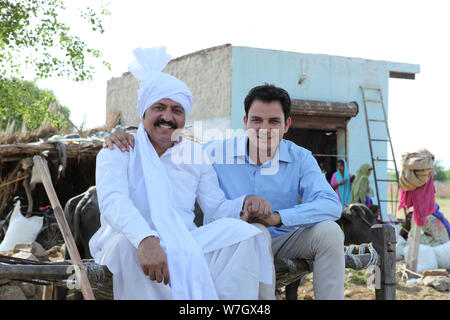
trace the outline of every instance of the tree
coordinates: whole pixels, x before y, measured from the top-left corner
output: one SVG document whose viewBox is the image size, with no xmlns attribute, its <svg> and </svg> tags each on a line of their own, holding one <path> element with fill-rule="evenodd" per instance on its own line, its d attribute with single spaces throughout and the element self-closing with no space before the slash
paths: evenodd
<svg viewBox="0 0 450 320">
<path fill-rule="evenodd" d="M 434 177 L 434 180 L 439 181 L 446 181 L 447 179 L 447 173 L 441 161 L 440 160 L 436 160 L 434 165 L 434 169 L 436 174 Z"/>
<path fill-rule="evenodd" d="M 19 79 L 0 79 L 0 129 L 5 130 L 8 124 L 14 123 L 14 129 L 19 130 L 25 122 L 27 129 L 36 129 L 45 121 L 49 123 L 53 126 L 59 129 L 63 129 L 71 125 L 68 121 L 70 113 L 69 109 L 61 105 L 51 91 L 39 89 L 33 81 L 27 81 Z"/>
<path fill-rule="evenodd" d="M 94 68 L 89 59 L 101 59 L 101 51 L 90 47 L 76 35 L 72 34 L 71 30 L 68 24 L 62 21 L 61 13 L 67 10 L 62 0 L 0 0 L 0 78 L 22 78 L 23 67 L 30 67 L 34 70 L 36 78 L 46 78 L 52 76 L 64 77 L 80 81 L 92 79 Z M 90 27 L 93 32 L 103 33 L 102 18 L 110 14 L 102 3 L 101 7 L 95 11 L 91 6 L 78 11 L 78 15 L 83 23 Z M 106 67 L 110 68 L 109 62 L 101 61 Z"/>
</svg>

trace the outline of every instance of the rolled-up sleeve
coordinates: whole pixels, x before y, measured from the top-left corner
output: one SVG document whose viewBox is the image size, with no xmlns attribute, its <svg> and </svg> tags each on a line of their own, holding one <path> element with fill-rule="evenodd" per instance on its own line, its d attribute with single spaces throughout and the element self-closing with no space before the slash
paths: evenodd
<svg viewBox="0 0 450 320">
<path fill-rule="evenodd" d="M 128 180 L 128 163 L 130 154 L 127 152 L 121 152 L 117 147 L 113 150 L 105 149 L 101 150 L 97 156 L 96 165 L 96 183 L 98 200 L 101 216 L 115 231 L 123 233 L 128 240 L 137 248 L 140 242 L 145 238 L 149 236 L 154 236 L 159 237 L 157 232 L 151 228 L 135 206 L 130 198 L 130 194 Z"/>
<path fill-rule="evenodd" d="M 341 216 L 342 207 L 337 195 L 328 183 L 321 171 L 316 161 L 310 152 L 304 154 L 301 160 L 300 171 L 300 177 L 298 185 L 298 191 L 303 203 L 290 208 L 278 210 L 283 225 L 288 226 L 305 226 L 314 224 L 326 220 L 338 220 Z"/>
</svg>

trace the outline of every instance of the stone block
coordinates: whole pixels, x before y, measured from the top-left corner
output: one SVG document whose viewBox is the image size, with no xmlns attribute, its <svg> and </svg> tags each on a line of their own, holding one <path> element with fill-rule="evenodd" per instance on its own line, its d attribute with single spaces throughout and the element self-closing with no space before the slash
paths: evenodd
<svg viewBox="0 0 450 320">
<path fill-rule="evenodd" d="M 448 292 L 450 289 L 450 278 L 445 276 L 428 276 L 423 279 L 424 286 L 425 285 L 430 286 L 440 291 L 444 292 Z"/>
<path fill-rule="evenodd" d="M 5 285 L 0 287 L 0 300 L 27 300 L 27 299 L 24 293 L 18 285 Z"/>
<path fill-rule="evenodd" d="M 39 259 L 34 256 L 31 252 L 22 251 L 18 251 L 20 252 L 14 254 L 13 257 L 18 258 L 31 260 L 35 261 L 39 261 Z"/>
<path fill-rule="evenodd" d="M 34 241 L 30 243 L 17 243 L 15 246 L 14 251 L 17 252 L 21 251 L 28 252 L 32 253 L 35 257 L 44 257 L 48 255 L 46 250 L 42 247 L 42 245 L 35 241 Z"/>
<path fill-rule="evenodd" d="M 33 284 L 25 282 L 21 282 L 20 284 L 19 282 L 19 286 L 27 298 L 33 297 L 36 293 L 36 286 Z"/>
</svg>

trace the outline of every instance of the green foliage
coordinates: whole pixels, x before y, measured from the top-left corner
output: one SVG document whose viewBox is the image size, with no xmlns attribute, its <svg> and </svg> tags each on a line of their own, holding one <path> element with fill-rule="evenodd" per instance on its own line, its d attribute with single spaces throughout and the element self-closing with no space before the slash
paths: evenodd
<svg viewBox="0 0 450 320">
<path fill-rule="evenodd" d="M 348 268 L 346 268 L 346 270 L 349 274 L 349 275 L 346 282 L 347 282 L 350 284 L 365 285 L 366 283 L 366 270 L 355 270 Z"/>
<path fill-rule="evenodd" d="M 396 180 L 397 178 L 396 173 L 392 171 L 389 171 L 388 174 L 388 180 Z M 400 175 L 400 172 L 399 173 Z"/>
<path fill-rule="evenodd" d="M 70 111 L 67 107 L 61 106 L 54 95 L 52 91 L 39 89 L 34 82 L 17 79 L 0 79 L 0 121 L 2 130 L 6 129 L 8 123 L 14 122 L 14 129 L 19 130 L 24 122 L 28 129 L 36 129 L 45 121 L 49 123 L 53 126 L 59 129 L 64 129 L 70 125 L 66 119 L 69 119 Z"/>
<path fill-rule="evenodd" d="M 101 58 L 100 50 L 91 48 L 77 36 L 72 33 L 70 27 L 61 20 L 61 15 L 66 9 L 62 0 L 0 0 L 0 77 L 8 78 L 21 77 L 21 72 L 24 67 L 33 67 L 36 78 L 46 78 L 52 76 L 65 77 L 80 81 L 92 79 L 94 68 L 90 62 L 91 57 L 95 60 Z M 97 11 L 89 7 L 77 13 L 81 20 L 94 32 L 104 33 L 101 17 L 111 14 L 103 6 Z M 102 61 L 105 66 L 110 69 L 110 63 Z"/>
<path fill-rule="evenodd" d="M 434 180 L 439 181 L 449 181 L 450 169 L 445 169 L 441 161 L 440 160 L 436 160 L 434 165 L 434 169 L 436 174 L 434 177 Z"/>
<path fill-rule="evenodd" d="M 436 197 L 436 202 L 440 207 L 440 211 L 445 215 L 448 220 L 450 220 L 450 198 L 448 197 Z"/>
</svg>

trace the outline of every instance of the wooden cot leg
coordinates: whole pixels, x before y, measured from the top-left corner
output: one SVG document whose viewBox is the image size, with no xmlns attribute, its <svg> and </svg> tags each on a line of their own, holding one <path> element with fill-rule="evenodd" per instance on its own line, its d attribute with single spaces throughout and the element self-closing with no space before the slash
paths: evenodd
<svg viewBox="0 0 450 320">
<path fill-rule="evenodd" d="M 374 248 L 379 255 L 380 262 L 379 265 L 379 276 L 376 271 L 375 277 L 380 277 L 380 288 L 375 289 L 376 300 L 396 300 L 396 253 L 395 251 L 396 239 L 394 227 L 388 224 L 377 224 L 371 227 L 372 237 L 373 241 L 372 242 Z"/>
<path fill-rule="evenodd" d="M 285 285 L 285 290 L 286 300 L 297 300 L 298 298 L 298 294 L 297 296 L 298 289 L 300 282 L 301 279 L 299 279 L 295 281 L 286 286 Z"/>
<path fill-rule="evenodd" d="M 53 300 L 53 285 L 47 285 L 43 287 L 42 300 Z"/>
</svg>

